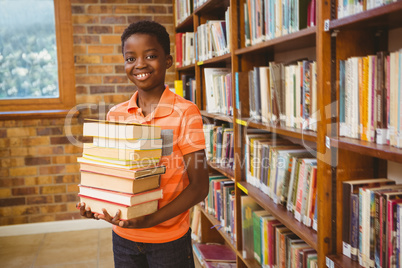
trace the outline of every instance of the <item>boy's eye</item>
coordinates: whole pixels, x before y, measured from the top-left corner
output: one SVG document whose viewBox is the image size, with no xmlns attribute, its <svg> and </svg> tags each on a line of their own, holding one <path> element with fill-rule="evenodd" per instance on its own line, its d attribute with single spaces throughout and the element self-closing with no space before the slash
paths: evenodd
<svg viewBox="0 0 402 268">
<path fill-rule="evenodd" d="M 150 59 L 154 59 L 158 56 L 154 55 L 149 55 L 145 58 Z"/>
<path fill-rule="evenodd" d="M 125 60 L 128 62 L 132 62 L 136 59 L 132 58 L 134 57 L 130 57 Z"/>
</svg>

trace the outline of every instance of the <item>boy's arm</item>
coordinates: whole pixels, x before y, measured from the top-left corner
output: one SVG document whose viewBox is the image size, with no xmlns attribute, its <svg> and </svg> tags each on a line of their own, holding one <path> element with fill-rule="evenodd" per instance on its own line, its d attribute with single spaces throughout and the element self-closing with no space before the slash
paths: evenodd
<svg viewBox="0 0 402 268">
<path fill-rule="evenodd" d="M 113 224 L 126 228 L 149 228 L 168 220 L 182 213 L 202 201 L 208 193 L 209 184 L 207 162 L 206 164 L 205 150 L 201 150 L 184 155 L 184 163 L 187 163 L 187 170 L 189 181 L 189 185 L 185 188 L 181 194 L 177 196 L 174 200 L 156 212 L 152 214 L 144 216 L 123 221 L 119 219 L 120 217 L 119 213 L 116 215 L 110 215 L 104 210 L 104 215 L 96 215 L 95 218 L 103 219 Z"/>
</svg>

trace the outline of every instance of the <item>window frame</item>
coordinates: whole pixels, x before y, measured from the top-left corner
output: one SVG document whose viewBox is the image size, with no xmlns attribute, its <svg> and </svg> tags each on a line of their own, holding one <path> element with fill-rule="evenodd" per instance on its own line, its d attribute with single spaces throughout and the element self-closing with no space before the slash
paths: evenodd
<svg viewBox="0 0 402 268">
<path fill-rule="evenodd" d="M 33 117 L 58 117 L 63 116 L 69 112 L 75 105 L 76 101 L 75 79 L 74 66 L 73 33 L 71 5 L 71 0 L 53 0 L 55 12 L 55 28 L 57 52 L 59 94 L 59 98 L 43 98 L 0 100 L 0 119 L 30 115 Z"/>
</svg>

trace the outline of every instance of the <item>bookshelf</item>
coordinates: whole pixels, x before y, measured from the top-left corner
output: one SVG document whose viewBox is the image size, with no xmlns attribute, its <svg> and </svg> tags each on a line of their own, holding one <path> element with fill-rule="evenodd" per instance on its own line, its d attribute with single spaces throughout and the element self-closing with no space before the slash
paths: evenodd
<svg viewBox="0 0 402 268">
<path fill-rule="evenodd" d="M 206 122 L 229 123 L 233 125 L 235 138 L 234 151 L 236 157 L 236 166 L 234 170 L 226 169 L 210 161 L 209 165 L 211 169 L 226 176 L 235 182 L 235 218 L 237 238 L 235 242 L 225 233 L 210 228 L 220 223 L 206 212 L 202 212 L 202 242 L 220 241 L 228 244 L 237 254 L 237 267 L 261 267 L 255 260 L 243 258 L 242 252 L 240 195 L 248 194 L 263 208 L 268 211 L 318 252 L 318 267 L 359 267 L 359 264 L 342 254 L 342 182 L 358 178 L 378 178 L 387 176 L 387 161 L 402 163 L 402 150 L 393 146 L 339 136 L 339 108 L 336 104 L 339 99 L 339 77 L 338 62 L 354 56 L 363 56 L 383 50 L 388 51 L 388 32 L 393 29 L 402 27 L 402 1 L 396 2 L 337 19 L 337 0 L 325 1 L 316 1 L 316 25 L 305 29 L 245 47 L 245 27 L 243 6 L 246 0 L 207 0 L 186 19 L 176 26 L 176 32 L 195 31 L 199 25 L 209 20 L 224 19 L 224 12 L 230 8 L 230 53 L 176 69 L 176 80 L 183 73 L 192 73 L 196 76 L 197 104 Z M 320 120 L 317 120 L 317 131 L 310 131 L 258 122 L 250 119 L 248 89 L 241 90 L 238 96 L 232 95 L 232 100 L 235 105 L 237 96 L 243 103 L 240 107 L 233 106 L 233 116 L 206 112 L 206 105 L 204 68 L 215 67 L 231 68 L 233 90 L 236 83 L 234 73 L 252 70 L 254 66 L 265 66 L 270 62 L 292 53 L 293 60 L 306 57 L 304 51 L 313 51 L 312 55 L 307 55 L 308 60 L 315 60 L 317 65 L 317 109 Z M 245 135 L 246 127 L 270 132 L 300 144 L 307 144 L 317 152 L 317 179 L 318 231 L 314 231 L 299 222 L 282 206 L 276 204 L 257 188 L 246 182 L 246 175 L 240 162 L 244 159 Z"/>
</svg>

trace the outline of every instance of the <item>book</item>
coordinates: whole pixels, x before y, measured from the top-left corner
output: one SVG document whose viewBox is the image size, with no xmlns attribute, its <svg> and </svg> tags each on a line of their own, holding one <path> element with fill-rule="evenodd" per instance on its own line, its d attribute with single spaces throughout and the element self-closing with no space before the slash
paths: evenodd
<svg viewBox="0 0 402 268">
<path fill-rule="evenodd" d="M 129 206 L 137 205 L 149 201 L 161 199 L 163 196 L 163 190 L 159 188 L 154 190 L 151 190 L 134 194 L 132 194 L 121 192 L 112 191 L 100 188 L 97 188 L 79 184 L 79 194 L 82 195 L 93 198 L 107 201 L 121 204 Z"/>
<path fill-rule="evenodd" d="M 151 201 L 132 206 L 129 206 L 117 203 L 109 202 L 102 200 L 89 197 L 79 194 L 80 201 L 85 203 L 87 207 L 90 207 L 92 212 L 96 213 L 103 214 L 102 208 L 106 210 L 110 215 L 115 215 L 120 209 L 121 210 L 120 219 L 125 220 L 142 216 L 150 214 L 157 211 L 158 207 L 158 200 Z"/>
<path fill-rule="evenodd" d="M 157 166 L 150 166 L 145 168 L 131 169 L 124 169 L 95 164 L 88 163 L 84 162 L 81 162 L 82 158 L 78 158 L 78 162 L 80 163 L 80 171 L 83 171 L 107 175 L 132 179 L 137 179 L 148 176 L 153 175 L 164 174 L 166 170 L 166 166 L 161 165 Z"/>
<path fill-rule="evenodd" d="M 152 175 L 135 179 L 132 179 L 101 174 L 91 172 L 81 171 L 81 184 L 84 185 L 115 191 L 129 193 L 134 194 L 158 188 L 160 184 L 160 174 Z"/>
<path fill-rule="evenodd" d="M 102 137 L 93 137 L 93 141 L 92 142 L 94 146 L 102 147 L 115 148 L 128 149 L 137 150 L 160 149 L 161 149 L 163 144 L 162 139 L 113 139 Z"/>
<path fill-rule="evenodd" d="M 83 136 L 101 137 L 119 139 L 161 139 L 161 128 L 157 126 L 151 125 L 140 124 L 125 122 L 120 122 L 101 120 L 85 119 L 83 126 Z"/>
<path fill-rule="evenodd" d="M 219 78 L 226 75 L 231 72 L 229 68 L 204 68 L 205 83 L 206 103 L 206 110 L 210 113 L 223 113 L 222 108 L 224 105 L 224 99 L 225 101 L 222 84 L 220 83 Z"/>
<path fill-rule="evenodd" d="M 254 243 L 253 224 L 252 211 L 261 210 L 261 208 L 252 197 L 246 196 L 241 196 L 241 210 L 242 226 L 241 224 L 242 232 L 242 247 L 243 251 L 242 254 L 245 259 L 254 259 Z"/>
<path fill-rule="evenodd" d="M 156 166 L 159 164 L 159 159 L 146 159 L 139 161 L 127 161 L 123 160 L 119 161 L 113 160 L 109 160 L 91 156 L 87 155 L 82 156 L 84 157 L 78 157 L 76 162 L 83 163 L 97 165 L 101 165 L 105 167 L 112 168 L 116 168 L 124 170 L 131 170 L 135 169 L 148 168 Z"/>
<path fill-rule="evenodd" d="M 133 160 L 122 158 L 123 159 L 113 158 L 105 158 L 86 154 L 82 154 L 82 158 L 87 160 L 93 163 L 97 163 L 105 165 L 114 166 L 122 168 L 126 168 L 131 169 L 139 167 L 154 165 L 158 164 L 160 159 L 158 158 L 145 158 L 141 159 Z"/>
<path fill-rule="evenodd" d="M 95 156 L 104 159 L 130 160 L 131 161 L 140 161 L 146 159 L 159 159 L 162 154 L 162 148 L 156 149 L 139 149 L 139 150 L 128 148 L 112 148 L 95 146 L 93 143 L 83 143 L 83 157 L 88 156 Z"/>
<path fill-rule="evenodd" d="M 174 80 L 174 90 L 175 90 L 174 92 L 178 95 L 182 97 L 185 97 L 184 92 L 183 85 L 183 81 L 181 80 Z"/>
<path fill-rule="evenodd" d="M 262 224 L 262 217 L 264 217 L 270 215 L 267 211 L 263 210 L 257 210 L 252 212 L 253 230 L 253 237 L 254 237 L 253 241 L 254 247 L 254 258 L 258 263 L 262 264 L 262 235 L 262 231 L 264 227 Z"/>
<path fill-rule="evenodd" d="M 182 53 L 183 55 L 182 39 L 183 33 L 176 33 L 175 38 L 175 46 L 176 44 L 175 51 L 176 51 L 175 56 L 175 64 L 176 68 L 179 68 L 183 66 L 183 60 Z"/>
<path fill-rule="evenodd" d="M 236 255 L 228 246 L 220 244 L 197 243 L 196 242 L 195 247 L 198 251 L 203 261 L 208 262 L 236 262 Z"/>
</svg>

